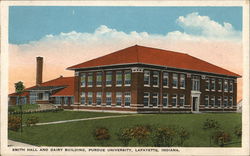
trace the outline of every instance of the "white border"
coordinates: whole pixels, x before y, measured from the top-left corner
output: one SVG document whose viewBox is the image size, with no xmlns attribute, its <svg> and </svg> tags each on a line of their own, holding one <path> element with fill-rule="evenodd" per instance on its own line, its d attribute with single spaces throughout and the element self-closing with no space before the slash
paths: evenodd
<svg viewBox="0 0 250 156">
<path fill-rule="evenodd" d="M 32 155 L 46 155 L 50 154 L 57 155 L 81 155 L 85 154 L 98 155 L 118 155 L 129 155 L 171 155 L 249 155 L 249 86 L 249 28 L 249 0 L 242 1 L 233 0 L 229 1 L 225 0 L 212 1 L 146 1 L 80 1 L 5 1 L 1 2 L 1 59 L 1 154 L 4 155 L 10 154 L 15 155 L 27 154 Z M 14 6 L 12 5 L 25 6 L 50 6 L 48 5 L 57 6 L 242 6 L 243 8 L 243 49 L 243 61 L 244 66 L 243 77 L 243 110 L 242 115 L 243 119 L 243 134 L 242 141 L 243 143 L 242 148 L 178 148 L 181 152 L 166 152 L 162 153 L 158 152 L 157 153 L 153 152 L 125 153 L 121 152 L 103 153 L 94 152 L 92 153 L 72 152 L 62 153 L 38 152 L 11 152 L 11 148 L 7 148 L 7 119 L 8 87 L 8 21 L 8 6 Z M 86 150 L 91 147 L 85 147 Z M 74 148 L 73 146 L 68 148 Z"/>
</svg>

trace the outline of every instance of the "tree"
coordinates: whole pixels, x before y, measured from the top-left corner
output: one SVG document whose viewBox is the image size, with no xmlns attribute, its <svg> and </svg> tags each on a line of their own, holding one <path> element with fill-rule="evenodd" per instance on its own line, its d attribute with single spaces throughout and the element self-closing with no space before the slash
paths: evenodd
<svg viewBox="0 0 250 156">
<path fill-rule="evenodd" d="M 20 102 L 20 97 L 23 92 L 25 88 L 25 86 L 24 86 L 22 81 L 18 81 L 20 82 L 15 83 L 15 90 L 18 96 L 18 102 L 20 110 L 21 114 L 20 112 L 21 118 L 21 133 L 22 131 L 22 113 L 23 115 L 22 108 L 22 104 Z"/>
</svg>

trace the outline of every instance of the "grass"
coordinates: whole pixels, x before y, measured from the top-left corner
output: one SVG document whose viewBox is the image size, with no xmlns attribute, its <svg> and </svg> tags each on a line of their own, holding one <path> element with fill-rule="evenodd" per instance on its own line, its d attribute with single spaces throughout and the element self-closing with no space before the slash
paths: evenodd
<svg viewBox="0 0 250 156">
<path fill-rule="evenodd" d="M 32 110 L 38 109 L 39 107 L 39 105 L 37 104 L 24 104 L 22 107 L 23 111 Z M 16 111 L 20 111 L 20 107 L 17 105 L 15 106 L 9 106 L 9 110 Z"/>
<path fill-rule="evenodd" d="M 108 116 L 121 115 L 125 115 L 123 114 L 114 113 L 98 112 L 92 112 L 74 111 L 59 111 L 57 112 L 49 112 L 37 113 L 27 114 L 23 114 L 23 122 L 25 122 L 30 116 L 34 116 L 39 118 L 39 123 L 49 122 L 56 121 L 66 120 L 77 119 L 88 118 L 95 117 Z M 15 116 L 19 116 L 21 115 L 17 115 Z"/>
<path fill-rule="evenodd" d="M 169 125 L 173 125 L 173 124 L 181 126 L 185 128 L 189 131 L 191 135 L 189 139 L 184 143 L 183 147 L 209 147 L 209 133 L 202 129 L 203 122 L 208 118 L 217 120 L 221 125 L 225 131 L 229 132 L 233 137 L 232 144 L 227 145 L 226 147 L 240 147 L 241 145 L 237 139 L 233 135 L 233 130 L 235 126 L 241 124 L 241 114 L 235 113 L 219 113 L 214 114 L 211 113 L 207 114 L 147 114 L 135 116 L 129 116 L 125 117 L 104 119 L 83 121 L 67 123 L 60 124 L 48 125 L 29 127 L 24 127 L 24 133 L 9 131 L 9 137 L 10 139 L 34 145 L 41 146 L 122 146 L 121 142 L 117 138 L 116 134 L 121 128 L 130 127 L 134 125 L 142 124 L 149 125 L 147 124 L 155 125 L 159 127 L 163 127 Z M 93 138 L 92 133 L 96 127 L 104 127 L 108 128 L 111 136 L 110 140 L 103 142 L 98 141 Z M 129 144 L 130 147 L 138 146 L 134 141 Z M 216 146 L 214 143 L 212 146 Z"/>
</svg>

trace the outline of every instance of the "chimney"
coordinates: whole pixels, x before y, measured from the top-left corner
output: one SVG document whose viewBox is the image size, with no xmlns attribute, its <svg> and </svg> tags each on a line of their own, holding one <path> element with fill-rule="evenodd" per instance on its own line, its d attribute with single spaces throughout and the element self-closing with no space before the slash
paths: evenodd
<svg viewBox="0 0 250 156">
<path fill-rule="evenodd" d="M 36 60 L 37 60 L 36 75 L 36 85 L 40 85 L 42 83 L 43 69 L 43 57 L 37 57 Z"/>
</svg>

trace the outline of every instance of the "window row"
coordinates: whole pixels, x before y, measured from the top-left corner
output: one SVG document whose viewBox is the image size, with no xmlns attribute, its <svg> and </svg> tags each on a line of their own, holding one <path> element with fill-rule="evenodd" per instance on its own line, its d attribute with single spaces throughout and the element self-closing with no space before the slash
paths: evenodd
<svg viewBox="0 0 250 156">
<path fill-rule="evenodd" d="M 144 86 L 151 86 L 151 83 L 153 87 L 159 87 L 159 76 L 160 72 L 159 71 L 155 71 L 151 72 L 148 70 L 144 70 Z M 186 85 L 186 76 L 185 74 L 181 74 L 173 73 L 172 76 L 172 88 L 178 88 L 185 89 Z M 162 86 L 168 88 L 169 86 L 169 81 L 170 77 L 168 72 L 163 72 L 162 77 Z M 152 83 L 150 82 L 152 81 Z M 151 79 L 152 77 L 152 80 Z"/>
<path fill-rule="evenodd" d="M 216 82 L 215 78 L 206 78 L 205 83 L 205 87 L 206 91 L 215 91 L 217 89 L 218 91 L 222 91 L 222 88 L 224 92 L 233 92 L 233 80 L 224 80 L 224 81 L 223 83 L 222 79 L 218 79 L 218 84 L 216 88 Z"/>
<path fill-rule="evenodd" d="M 123 100 L 124 102 L 124 106 L 129 107 L 131 103 L 131 93 L 129 92 L 115 92 L 115 97 L 112 97 L 112 92 L 105 92 L 103 95 L 102 92 L 96 92 L 94 96 L 93 93 L 94 92 L 82 92 L 81 95 L 81 104 L 86 104 L 91 105 L 95 102 L 96 105 L 100 105 L 105 102 L 106 106 L 111 106 L 112 102 L 112 98 L 115 98 L 115 102 L 116 106 L 120 106 L 123 104 Z M 95 101 L 94 99 L 95 97 Z M 124 96 L 124 99 L 123 98 Z"/>
<path fill-rule="evenodd" d="M 148 92 L 144 92 L 143 101 L 144 107 L 150 107 L 148 106 L 158 107 L 160 102 L 159 101 L 159 93 L 151 93 L 151 99 L 150 97 L 150 93 Z M 177 103 L 180 107 L 184 107 L 185 103 L 185 95 L 183 94 L 174 94 L 172 95 L 171 96 L 171 106 L 173 107 L 177 107 Z M 162 98 L 162 103 L 163 107 L 168 107 L 169 105 L 169 94 L 167 93 L 163 93 Z"/>
<path fill-rule="evenodd" d="M 233 96 L 222 96 L 224 97 L 220 96 L 217 97 L 213 96 L 205 95 L 204 99 L 205 103 L 205 107 L 233 107 Z"/>
<path fill-rule="evenodd" d="M 123 71 L 114 71 L 115 73 L 115 78 L 116 86 L 122 86 L 122 85 L 126 86 L 130 86 L 131 84 L 131 72 L 130 70 L 127 70 Z M 96 83 L 95 81 L 96 87 L 102 87 L 103 83 L 103 76 L 105 76 L 105 85 L 106 87 L 110 87 L 112 86 L 113 76 L 113 71 L 109 71 L 105 72 L 97 72 L 96 75 Z M 81 87 L 93 87 L 94 74 L 92 73 L 81 73 Z"/>
</svg>

